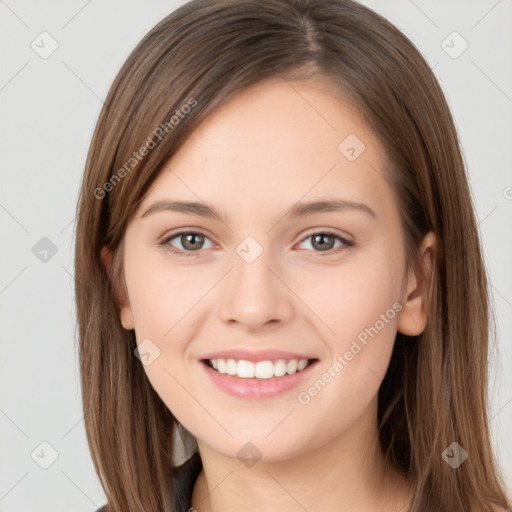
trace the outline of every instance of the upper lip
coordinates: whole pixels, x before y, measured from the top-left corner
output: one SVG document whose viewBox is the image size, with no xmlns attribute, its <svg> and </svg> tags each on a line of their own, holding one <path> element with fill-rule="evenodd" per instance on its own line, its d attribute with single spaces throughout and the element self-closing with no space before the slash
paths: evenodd
<svg viewBox="0 0 512 512">
<path fill-rule="evenodd" d="M 304 359 L 317 359 L 314 357 L 289 351 L 285 351 L 276 349 L 260 350 L 241 348 L 235 348 L 237 349 L 224 350 L 207 354 L 201 357 L 200 360 L 223 359 L 227 359 L 244 360 L 254 362 L 283 359 L 288 360 L 295 359 L 299 360 Z"/>
</svg>

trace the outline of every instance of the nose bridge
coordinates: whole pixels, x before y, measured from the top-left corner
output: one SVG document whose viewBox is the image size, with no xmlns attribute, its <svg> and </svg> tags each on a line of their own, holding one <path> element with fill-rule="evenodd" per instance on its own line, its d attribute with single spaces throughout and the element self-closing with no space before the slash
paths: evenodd
<svg viewBox="0 0 512 512">
<path fill-rule="evenodd" d="M 291 307 L 290 298 L 286 288 L 276 276 L 275 273 L 280 273 L 273 268 L 278 266 L 272 261 L 271 251 L 266 249 L 252 237 L 247 237 L 236 248 L 233 258 L 233 269 L 228 278 L 228 283 L 225 295 L 222 300 L 221 315 L 224 321 L 231 320 L 254 328 L 267 323 L 271 320 L 286 320 L 291 313 Z"/>
</svg>

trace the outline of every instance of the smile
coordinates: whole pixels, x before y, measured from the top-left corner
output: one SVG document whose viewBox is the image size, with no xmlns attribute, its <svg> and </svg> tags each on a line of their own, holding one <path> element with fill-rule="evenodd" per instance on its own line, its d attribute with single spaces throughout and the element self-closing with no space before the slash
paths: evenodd
<svg viewBox="0 0 512 512">
<path fill-rule="evenodd" d="M 247 400 L 256 400 L 272 398 L 299 386 L 304 387 L 303 382 L 319 363 L 318 359 L 267 360 L 255 362 L 245 360 L 225 359 L 216 358 L 200 360 L 201 365 L 210 381 L 221 390 L 230 395 Z"/>
<path fill-rule="evenodd" d="M 215 370 L 220 373 L 247 379 L 269 379 L 275 377 L 282 377 L 286 375 L 292 375 L 305 369 L 312 360 L 302 359 L 290 359 L 292 360 L 279 359 L 274 361 L 270 360 L 255 362 L 244 360 L 226 359 L 219 358 L 207 360 L 208 364 Z"/>
</svg>

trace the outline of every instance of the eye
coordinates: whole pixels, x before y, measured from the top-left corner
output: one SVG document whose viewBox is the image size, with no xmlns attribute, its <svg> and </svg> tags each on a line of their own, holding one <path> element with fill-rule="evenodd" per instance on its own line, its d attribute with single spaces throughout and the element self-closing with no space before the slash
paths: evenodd
<svg viewBox="0 0 512 512">
<path fill-rule="evenodd" d="M 315 252 L 326 253 L 330 254 L 337 253 L 345 248 L 354 246 L 354 243 L 331 231 L 319 231 L 309 235 L 300 243 L 303 243 L 310 239 L 311 239 L 310 245 Z M 335 248 L 336 239 L 341 243 Z M 324 257 L 324 254 L 320 255 Z"/>
<path fill-rule="evenodd" d="M 212 241 L 204 234 L 198 231 L 189 231 L 183 230 L 166 237 L 160 242 L 168 251 L 179 256 L 194 256 L 194 252 L 200 252 L 201 249 L 214 247 Z M 345 248 L 354 246 L 354 243 L 342 237 L 334 232 L 326 230 L 312 233 L 302 240 L 301 244 L 311 239 L 310 245 L 314 252 L 327 254 L 319 254 L 322 256 L 337 253 Z M 175 247 L 170 242 L 176 239 L 181 247 Z M 209 241 L 211 245 L 208 247 L 204 247 L 205 241 Z M 335 246 L 337 240 L 339 245 Z"/>
<path fill-rule="evenodd" d="M 194 256 L 193 252 L 197 252 L 201 249 L 203 249 L 204 241 L 209 239 L 207 236 L 200 232 L 194 231 L 180 231 L 169 236 L 163 239 L 160 243 L 166 247 L 170 252 L 179 256 Z M 175 239 L 177 239 L 181 247 L 175 248 L 170 242 Z"/>
</svg>

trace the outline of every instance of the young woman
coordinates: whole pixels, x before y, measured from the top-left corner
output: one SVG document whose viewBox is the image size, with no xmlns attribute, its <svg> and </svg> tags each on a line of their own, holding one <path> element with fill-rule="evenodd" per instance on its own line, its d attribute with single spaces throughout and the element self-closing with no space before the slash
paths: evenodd
<svg viewBox="0 0 512 512">
<path fill-rule="evenodd" d="M 452 512 L 503 511 L 510 508 L 491 447 L 487 411 L 487 360 L 490 320 L 487 281 L 470 193 L 452 116 L 434 74 L 411 42 L 389 22 L 365 7 L 348 0 L 191 1 L 165 18 L 145 36 L 123 65 L 110 90 L 91 143 L 79 199 L 75 263 L 82 388 L 86 429 L 93 460 L 109 503 L 102 510 L 115 512 L 308 510 Z M 185 464 L 177 464 L 176 434 L 181 432 L 193 447 Z"/>
</svg>

